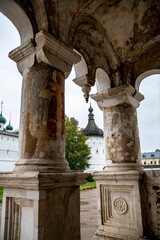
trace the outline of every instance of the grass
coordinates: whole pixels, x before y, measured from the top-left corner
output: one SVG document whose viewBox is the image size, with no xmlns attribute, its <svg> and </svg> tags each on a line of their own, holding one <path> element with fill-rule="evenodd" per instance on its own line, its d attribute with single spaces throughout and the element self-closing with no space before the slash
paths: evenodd
<svg viewBox="0 0 160 240">
<path fill-rule="evenodd" d="M 0 203 L 2 203 L 3 193 L 3 189 L 4 188 L 0 187 Z"/>
<path fill-rule="evenodd" d="M 80 185 L 80 190 L 84 190 L 96 188 L 96 181 L 92 181 L 94 182 L 87 182 L 86 184 Z"/>
</svg>

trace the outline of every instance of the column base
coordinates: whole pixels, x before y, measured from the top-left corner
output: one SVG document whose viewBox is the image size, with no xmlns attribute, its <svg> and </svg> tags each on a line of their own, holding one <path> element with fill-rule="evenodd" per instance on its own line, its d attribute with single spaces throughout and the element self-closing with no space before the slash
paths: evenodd
<svg viewBox="0 0 160 240">
<path fill-rule="evenodd" d="M 16 173 L 31 172 L 48 173 L 69 173 L 70 171 L 67 160 L 66 160 L 63 158 L 57 158 L 53 160 L 54 159 L 38 159 L 33 158 L 29 159 L 20 159 L 20 160 L 16 162 L 15 167 L 13 172 Z"/>
<path fill-rule="evenodd" d="M 106 171 L 106 168 L 104 171 L 95 173 L 94 176 L 97 182 L 98 200 L 98 228 L 93 239 L 100 240 L 123 240 L 121 239 L 134 240 L 145 239 L 143 236 L 143 217 L 141 204 L 140 187 L 140 182 L 142 178 L 142 172 L 138 170 L 139 166 L 136 166 L 135 171 L 133 164 L 129 164 L 127 168 L 127 164 L 114 164 L 107 169 L 112 169 L 112 171 Z M 123 168 L 130 169 L 126 171 L 122 171 Z"/>
<path fill-rule="evenodd" d="M 1 239 L 38 240 L 59 240 L 57 239 L 66 240 L 80 240 L 80 194 L 79 185 L 85 182 L 87 174 L 74 172 L 66 173 L 46 173 L 29 172 L 22 174 L 6 174 L 0 175 L 0 183 L 4 188 L 2 209 L 1 232 Z"/>
<path fill-rule="evenodd" d="M 143 171 L 143 167 L 142 164 L 134 163 L 110 163 L 112 164 L 107 164 L 104 169 L 105 173 L 106 171 L 109 172 L 123 172 L 134 170 Z"/>
</svg>

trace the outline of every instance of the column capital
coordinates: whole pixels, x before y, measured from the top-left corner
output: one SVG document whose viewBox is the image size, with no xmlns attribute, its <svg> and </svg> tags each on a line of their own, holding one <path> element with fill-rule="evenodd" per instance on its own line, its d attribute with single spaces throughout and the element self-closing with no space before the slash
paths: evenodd
<svg viewBox="0 0 160 240">
<path fill-rule="evenodd" d="M 24 43 L 19 47 L 10 52 L 9 55 L 10 58 L 17 63 L 18 68 L 21 73 L 27 68 L 30 68 L 35 63 L 35 59 L 38 63 L 45 63 L 49 65 L 54 67 L 63 72 L 67 75 L 70 71 L 73 64 L 77 63 L 81 60 L 81 56 L 74 51 L 63 43 L 61 42 L 50 34 L 44 31 L 40 31 L 40 32 L 36 34 L 35 39 L 36 40 L 30 39 Z"/>
<path fill-rule="evenodd" d="M 109 89 L 107 91 L 91 95 L 91 98 L 97 102 L 100 109 L 111 107 L 126 103 L 127 104 L 134 106 L 135 108 L 139 107 L 139 104 L 144 98 L 145 97 L 132 86 L 129 84 L 125 85 L 123 85 Z"/>
<path fill-rule="evenodd" d="M 85 74 L 81 76 L 74 79 L 73 80 L 74 83 L 81 87 L 83 94 L 84 92 L 84 97 L 87 103 L 89 98 L 89 93 L 91 89 L 91 86 L 93 86 L 89 83 L 88 78 L 88 74 Z"/>
</svg>

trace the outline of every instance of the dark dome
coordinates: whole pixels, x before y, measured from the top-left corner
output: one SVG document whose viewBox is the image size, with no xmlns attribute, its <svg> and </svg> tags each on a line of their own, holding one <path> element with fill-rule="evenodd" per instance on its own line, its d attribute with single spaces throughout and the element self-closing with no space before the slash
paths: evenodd
<svg viewBox="0 0 160 240">
<path fill-rule="evenodd" d="M 1 123 L 5 124 L 6 122 L 6 120 L 3 116 L 1 111 L 0 118 L 0 123 Z"/>
<path fill-rule="evenodd" d="M 94 120 L 94 114 L 91 112 L 93 112 L 93 108 L 90 106 L 91 107 L 87 110 L 89 110 L 88 121 L 87 127 L 83 130 L 83 133 L 87 136 L 102 136 L 103 138 L 103 130 L 102 130 L 99 128 L 97 126 Z"/>
<path fill-rule="evenodd" d="M 12 131 L 13 129 L 14 128 L 10 125 L 10 121 L 8 126 L 7 124 L 6 130 Z"/>
</svg>

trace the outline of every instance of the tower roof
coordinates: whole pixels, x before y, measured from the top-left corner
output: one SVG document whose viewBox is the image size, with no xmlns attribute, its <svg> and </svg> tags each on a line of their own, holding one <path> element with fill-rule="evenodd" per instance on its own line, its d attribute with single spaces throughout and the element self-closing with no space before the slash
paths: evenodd
<svg viewBox="0 0 160 240">
<path fill-rule="evenodd" d="M 99 128 L 97 126 L 94 120 L 94 114 L 92 113 L 93 111 L 93 109 L 90 104 L 90 108 L 87 110 L 89 111 L 88 118 L 88 123 L 86 127 L 83 131 L 83 133 L 87 136 L 102 136 L 103 138 L 103 130 L 102 130 Z"/>
<path fill-rule="evenodd" d="M 5 124 L 6 122 L 6 120 L 3 116 L 1 111 L 0 116 L 0 123 L 1 123 Z"/>
<path fill-rule="evenodd" d="M 12 131 L 13 129 L 14 128 L 10 125 L 10 121 L 9 123 L 6 127 L 6 130 Z"/>
</svg>

